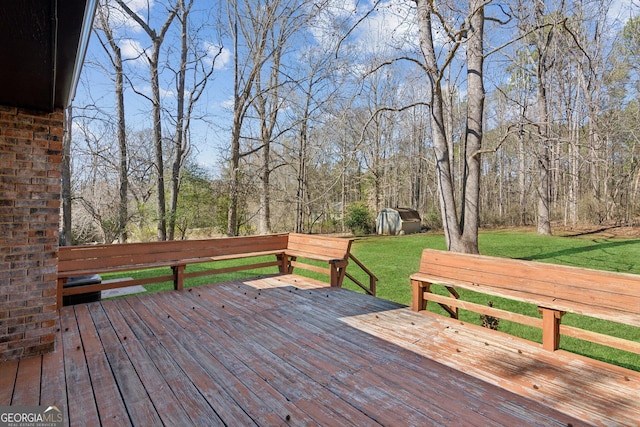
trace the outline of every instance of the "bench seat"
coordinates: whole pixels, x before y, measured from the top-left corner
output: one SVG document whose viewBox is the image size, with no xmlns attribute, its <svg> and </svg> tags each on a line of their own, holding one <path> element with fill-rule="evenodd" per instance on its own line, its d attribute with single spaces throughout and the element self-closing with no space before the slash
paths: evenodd
<svg viewBox="0 0 640 427">
<path fill-rule="evenodd" d="M 173 281 L 175 290 L 183 289 L 185 279 L 222 273 L 276 266 L 281 274 L 291 273 L 297 267 L 329 275 L 331 286 L 341 287 L 350 255 L 351 239 L 305 235 L 293 233 L 184 241 L 174 241 L 112 245 L 101 245 L 66 247 L 59 248 L 58 272 L 58 303 L 61 307 L 62 296 L 73 295 L 104 289 Z M 87 275 L 159 268 L 171 267 L 171 274 L 123 282 L 65 288 L 64 284 L 68 278 Z M 275 256 L 275 260 L 235 266 L 189 272 L 185 271 L 190 265 L 245 258 L 255 258 L 262 256 Z M 302 258 L 327 263 L 327 268 L 302 262 L 297 259 Z"/>
<path fill-rule="evenodd" d="M 640 353 L 640 343 L 561 325 L 561 319 L 568 312 L 640 328 L 640 276 L 636 275 L 551 264 L 478 255 L 473 255 L 425 249 L 422 255 L 419 271 L 410 277 L 412 285 L 412 310 L 424 311 L 429 300 L 437 303 L 452 317 L 457 318 L 459 308 L 536 327 L 543 329 L 543 348 L 553 351 L 559 349 L 560 335 L 567 335 L 628 351 Z M 461 300 L 457 288 L 536 305 L 541 315 L 541 319 Z M 449 292 L 449 297 L 432 293 L 432 285 L 443 285 Z"/>
</svg>

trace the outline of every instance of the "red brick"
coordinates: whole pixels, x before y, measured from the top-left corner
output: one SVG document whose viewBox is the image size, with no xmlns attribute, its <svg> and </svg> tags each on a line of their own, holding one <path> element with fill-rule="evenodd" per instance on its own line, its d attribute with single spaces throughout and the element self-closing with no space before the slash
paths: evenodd
<svg viewBox="0 0 640 427">
<path fill-rule="evenodd" d="M 10 129 L 5 128 L 3 132 L 3 135 L 9 137 L 20 138 L 29 139 L 33 138 L 33 131 L 29 130 L 24 130 L 16 129 L 8 128 Z"/>
<path fill-rule="evenodd" d="M 62 141 L 64 112 L 60 109 L 54 113 L 43 113 L 39 111 L 0 106 L 0 190 L 4 194 L 0 203 L 0 237 L 4 243 L 0 255 L 0 360 L 17 358 L 44 353 L 53 350 L 55 343 L 56 294 L 57 250 Z"/>
</svg>

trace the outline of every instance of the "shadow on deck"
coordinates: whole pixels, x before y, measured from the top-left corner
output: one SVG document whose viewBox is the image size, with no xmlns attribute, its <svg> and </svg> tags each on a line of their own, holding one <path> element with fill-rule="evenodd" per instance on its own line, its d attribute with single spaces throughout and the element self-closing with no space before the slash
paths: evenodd
<svg viewBox="0 0 640 427">
<path fill-rule="evenodd" d="M 205 286 L 174 292 L 162 292 L 61 308 L 57 352 L 16 362 L 3 362 L 0 371 L 0 405 L 58 405 L 64 407 L 69 425 L 409 425 L 633 425 L 640 417 L 640 374 L 564 352 L 549 354 L 528 342 L 449 319 L 417 313 L 395 303 L 341 289 L 295 275 L 283 275 Z"/>
</svg>

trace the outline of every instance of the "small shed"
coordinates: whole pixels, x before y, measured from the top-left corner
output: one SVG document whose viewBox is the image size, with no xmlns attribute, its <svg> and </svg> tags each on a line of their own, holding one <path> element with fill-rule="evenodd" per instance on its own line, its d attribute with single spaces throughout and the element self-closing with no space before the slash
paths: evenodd
<svg viewBox="0 0 640 427">
<path fill-rule="evenodd" d="M 418 233 L 421 229 L 421 219 L 419 214 L 416 210 L 408 208 L 386 208 L 381 211 L 378 216 L 376 222 L 376 233 L 380 235 L 396 235 Z"/>
</svg>

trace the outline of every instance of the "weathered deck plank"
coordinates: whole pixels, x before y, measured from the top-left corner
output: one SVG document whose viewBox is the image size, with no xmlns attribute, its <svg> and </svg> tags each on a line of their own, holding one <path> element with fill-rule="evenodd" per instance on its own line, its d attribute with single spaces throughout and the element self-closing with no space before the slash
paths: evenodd
<svg viewBox="0 0 640 427">
<path fill-rule="evenodd" d="M 91 383 L 94 390 L 95 401 L 102 425 L 107 426 L 125 426 L 130 424 L 125 405 L 122 400 L 116 379 L 113 375 L 109 363 L 108 358 L 100 341 L 100 337 L 88 310 L 87 305 L 79 305 L 75 307 L 75 312 L 85 357 L 91 379 Z"/>
<path fill-rule="evenodd" d="M 101 338 L 102 345 L 115 379 L 119 385 L 120 392 L 129 417 L 133 425 L 161 425 L 162 421 L 159 413 L 162 408 L 157 408 L 152 397 L 155 396 L 154 381 L 148 384 L 144 383 L 124 348 L 126 341 L 121 341 L 113 327 L 110 319 L 102 309 L 91 307 L 91 316 Z"/>
<path fill-rule="evenodd" d="M 224 418 L 237 419 L 240 424 L 249 425 L 255 424 L 245 411 L 230 399 L 226 390 L 217 382 L 216 371 L 222 378 L 230 375 L 222 369 L 218 371 L 220 367 L 201 344 L 200 337 L 191 336 L 182 328 L 177 325 L 175 320 L 179 314 L 175 309 L 176 302 L 172 301 L 167 305 L 156 305 L 153 298 L 143 297 L 133 298 L 128 302 L 131 306 L 127 309 L 138 314 L 143 318 L 155 317 L 155 321 L 148 324 L 149 328 L 155 335 L 157 340 L 156 345 L 162 345 L 169 351 L 178 364 L 204 397 L 215 413 L 212 417 L 212 425 L 218 424 L 224 425 Z"/>
<path fill-rule="evenodd" d="M 56 338 L 58 349 L 57 351 L 42 356 L 42 372 L 40 390 L 40 405 L 46 405 L 55 406 L 64 411 L 64 415 L 63 419 L 65 427 L 69 426 L 69 419 L 67 393 L 61 391 L 66 389 L 66 380 L 63 374 L 65 369 L 64 352 L 59 349 L 62 344 L 62 332 L 59 324 Z"/>
<path fill-rule="evenodd" d="M 112 301 L 105 301 L 102 305 L 121 341 L 126 341 L 125 349 L 146 387 L 153 386 L 157 395 L 158 405 L 162 406 L 162 412 L 168 412 L 175 422 L 179 421 L 183 425 L 212 425 L 216 417 L 215 413 L 193 383 L 183 373 L 182 368 L 165 348 L 159 344 L 156 337 L 144 321 L 136 317 L 140 314 L 130 312 L 128 305 L 119 307 Z"/>
<path fill-rule="evenodd" d="M 150 294 L 63 308 L 60 312 L 60 338 L 56 353 L 37 358 L 5 363 L 0 367 L 0 404 L 39 401 L 35 403 L 68 405 L 68 425 L 400 425 L 631 425 L 640 418 L 640 374 L 561 352 L 552 358 L 530 343 L 448 319 L 415 313 L 398 304 L 335 288 L 293 274 L 225 283 L 176 292 Z"/>
<path fill-rule="evenodd" d="M 12 399 L 19 362 L 17 361 L 9 361 L 2 363 L 0 371 L 0 406 L 9 406 L 11 403 L 11 399 Z"/>
<path fill-rule="evenodd" d="M 14 405 L 39 405 L 40 388 L 41 368 L 42 357 L 33 357 L 21 360 L 19 364 L 11 404 Z"/>
<path fill-rule="evenodd" d="M 62 343 L 58 343 L 59 348 L 55 351 L 63 351 L 65 383 L 66 387 L 59 392 L 66 392 L 68 405 L 69 425 L 73 426 L 96 425 L 100 422 L 94 395 L 95 391 L 92 387 L 88 368 L 84 354 L 78 326 L 73 306 L 60 311 L 60 327 L 62 331 Z"/>
<path fill-rule="evenodd" d="M 177 344 L 195 356 L 195 360 L 213 384 L 210 388 L 219 389 L 212 398 L 216 408 L 221 417 L 228 421 L 245 419 L 245 424 L 255 422 L 256 424 L 269 425 L 281 424 L 286 420 L 286 416 L 295 413 L 294 407 L 278 398 L 278 393 L 270 384 L 266 383 L 252 370 L 251 366 L 236 358 L 229 350 L 234 344 L 223 329 L 213 325 L 206 326 L 206 311 L 200 306 L 195 306 L 193 301 L 188 304 L 181 300 L 175 301 L 166 310 L 171 319 L 167 318 L 163 326 L 173 332 L 182 334 L 177 339 Z M 152 300 L 144 300 L 141 297 L 140 302 L 147 304 L 153 309 L 157 308 Z M 258 359 L 252 363 L 262 363 Z M 204 313 L 204 318 L 199 316 Z"/>
</svg>

